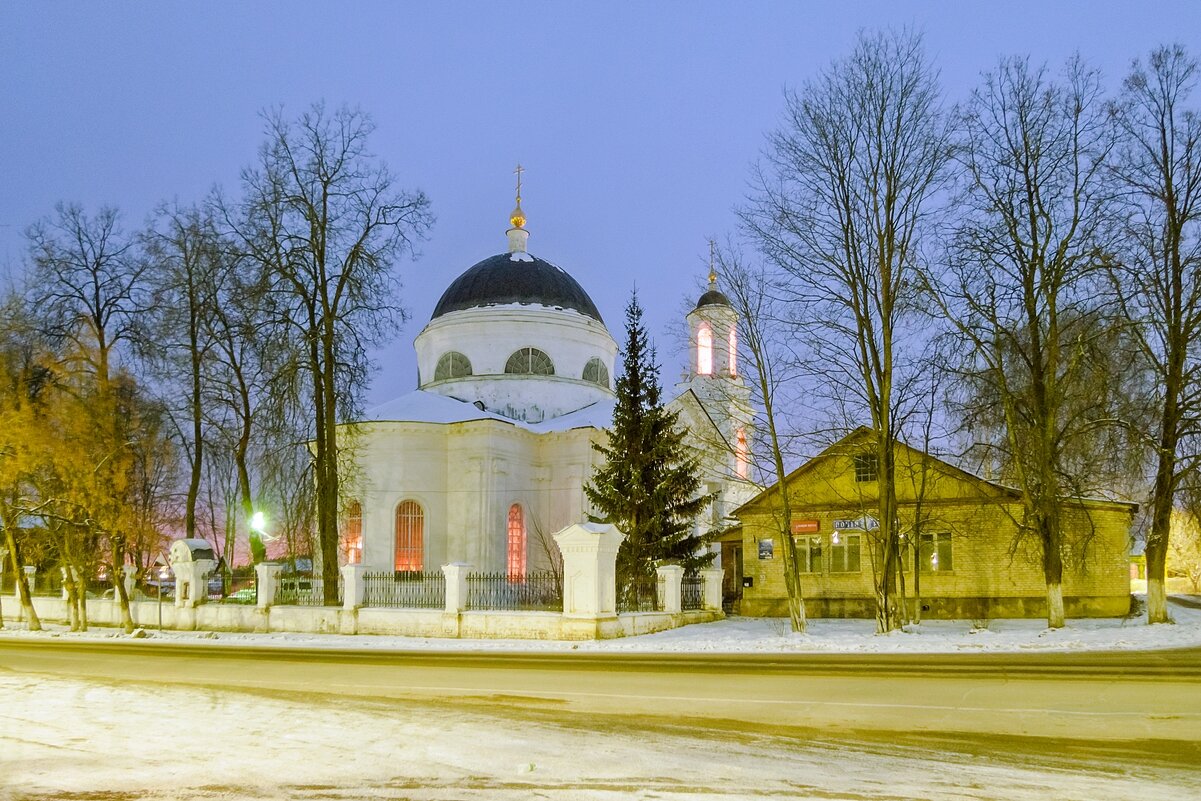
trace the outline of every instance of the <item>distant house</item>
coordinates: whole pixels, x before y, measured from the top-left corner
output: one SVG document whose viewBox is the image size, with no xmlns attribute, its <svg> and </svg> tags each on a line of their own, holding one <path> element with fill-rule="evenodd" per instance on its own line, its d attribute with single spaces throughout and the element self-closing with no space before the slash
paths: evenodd
<svg viewBox="0 0 1201 801">
<path fill-rule="evenodd" d="M 1016 490 L 976 476 L 921 451 L 899 444 L 896 453 L 899 516 L 904 543 L 905 591 L 912 603 L 920 603 L 924 616 L 950 618 L 1039 617 L 1047 613 L 1039 544 L 1032 534 L 1019 536 L 1022 505 Z M 814 617 L 872 617 L 875 612 L 874 576 L 881 563 L 875 512 L 878 498 L 877 462 L 869 429 L 858 429 L 785 477 L 793 512 L 789 527 L 796 542 L 807 614 Z M 1121 616 L 1130 612 L 1130 529 L 1137 504 L 1100 499 L 1066 501 L 1063 510 L 1067 548 L 1063 581 L 1066 614 L 1079 617 Z M 760 617 L 787 614 L 778 510 L 778 487 L 773 485 L 734 511 L 741 524 L 723 539 L 723 564 L 727 572 L 726 588 L 741 614 Z"/>
</svg>

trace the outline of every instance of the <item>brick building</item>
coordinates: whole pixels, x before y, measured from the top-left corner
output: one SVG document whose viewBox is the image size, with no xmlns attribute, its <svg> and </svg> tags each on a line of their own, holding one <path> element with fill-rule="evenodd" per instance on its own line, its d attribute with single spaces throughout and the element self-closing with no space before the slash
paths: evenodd
<svg viewBox="0 0 1201 801">
<path fill-rule="evenodd" d="M 976 476 L 921 451 L 898 444 L 896 456 L 898 505 L 904 551 L 906 597 L 922 606 L 923 616 L 951 618 L 1038 617 L 1047 614 L 1040 545 L 1034 535 L 1019 535 L 1023 504 L 1016 490 Z M 868 429 L 858 429 L 785 477 L 793 511 L 789 528 L 796 543 L 807 614 L 814 617 L 872 617 L 875 611 L 874 575 L 879 563 L 876 464 Z M 1097 499 L 1066 502 L 1063 509 L 1066 548 L 1063 586 L 1067 616 L 1120 616 L 1130 611 L 1129 553 L 1131 524 L 1136 504 Z M 734 514 L 741 524 L 727 533 L 722 542 L 726 597 L 743 616 L 787 615 L 777 489 L 774 485 L 738 508 Z"/>
</svg>

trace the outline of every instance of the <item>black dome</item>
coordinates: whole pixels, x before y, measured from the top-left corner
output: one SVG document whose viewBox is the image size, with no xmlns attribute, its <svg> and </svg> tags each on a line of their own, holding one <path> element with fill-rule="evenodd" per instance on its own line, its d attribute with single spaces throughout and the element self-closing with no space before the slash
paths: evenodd
<svg viewBox="0 0 1201 801">
<path fill-rule="evenodd" d="M 712 289 L 702 295 L 696 304 L 696 308 L 709 305 L 718 305 L 731 306 L 729 299 L 722 292 Z"/>
<path fill-rule="evenodd" d="M 574 310 L 603 323 L 601 316 L 591 299 L 579 284 L 566 272 L 550 263 L 524 253 L 515 254 L 503 253 L 482 260 L 455 279 L 445 291 L 436 305 L 431 319 L 459 310 L 505 304 L 534 304 Z"/>
</svg>

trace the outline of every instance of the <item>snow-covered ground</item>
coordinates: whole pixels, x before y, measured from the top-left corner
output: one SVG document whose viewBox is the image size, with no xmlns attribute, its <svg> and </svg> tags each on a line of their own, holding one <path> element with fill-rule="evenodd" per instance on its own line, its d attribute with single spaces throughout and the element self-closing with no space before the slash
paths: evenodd
<svg viewBox="0 0 1201 801">
<path fill-rule="evenodd" d="M 753 653 L 832 652 L 859 653 L 920 653 L 1157 649 L 1201 646 L 1201 609 L 1170 604 L 1175 625 L 1147 626 L 1145 616 L 1123 619 L 1072 619 L 1064 629 L 1050 630 L 1042 620 L 993 620 L 983 629 L 968 621 L 928 621 L 885 636 L 875 635 L 873 620 L 811 620 L 806 634 L 792 634 L 785 619 L 735 617 L 708 624 L 697 624 L 659 633 L 614 640 L 578 642 L 488 639 L 469 640 L 363 635 L 276 634 L 146 631 L 146 641 L 204 642 L 219 645 L 393 649 L 400 650 L 557 651 Z M 83 638 L 126 637 L 113 629 L 96 628 L 84 633 L 72 633 L 60 626 L 51 626 L 42 634 L 24 631 L 19 625 L 7 624 L 0 636 Z"/>
<path fill-rule="evenodd" d="M 56 677 L 12 673 L 0 666 L 0 798 L 4 801 L 130 801 L 223 801 L 235 799 L 403 799 L 411 801 L 514 801 L 537 798 L 553 801 L 731 801 L 754 798 L 895 801 L 926 799 L 1030 801 L 1163 800 L 1201 797 L 1201 773 L 1178 762 L 1154 763 L 1136 756 L 1015 744 L 907 740 L 902 736 L 872 740 L 839 738 L 837 731 L 805 738 L 761 731 L 708 729 L 691 724 L 606 723 L 517 705 L 500 714 L 446 704 L 425 704 L 302 693 L 263 693 L 159 683 L 84 682 Z"/>
</svg>

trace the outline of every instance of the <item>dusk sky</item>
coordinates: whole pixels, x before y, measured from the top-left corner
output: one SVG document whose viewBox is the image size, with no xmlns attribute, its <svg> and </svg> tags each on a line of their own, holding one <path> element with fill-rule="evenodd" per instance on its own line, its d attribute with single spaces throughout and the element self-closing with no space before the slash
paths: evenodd
<svg viewBox="0 0 1201 801">
<path fill-rule="evenodd" d="M 401 186 L 425 190 L 438 220 L 417 261 L 400 263 L 410 320 L 389 347 L 376 354 L 381 367 L 368 398 L 374 404 L 416 387 L 413 341 L 448 282 L 480 259 L 505 250 L 515 163 L 522 162 L 530 251 L 569 270 L 591 295 L 618 340 L 627 294 L 637 284 L 661 350 L 665 383 L 672 384 L 680 369 L 667 332 L 704 272 L 708 236 L 723 237 L 736 228 L 734 209 L 746 193 L 750 166 L 782 113 L 784 88 L 799 86 L 832 60 L 848 53 L 859 28 L 912 25 L 923 31 L 950 103 L 961 99 L 1000 55 L 1026 54 L 1057 66 L 1075 49 L 1103 71 L 1113 89 L 1134 58 L 1160 43 L 1182 42 L 1196 55 L 1201 48 L 1201 3 L 1055 3 L 1043 1 L 980 3 L 506 3 L 0 3 L 0 274 L 18 274 L 26 261 L 23 229 L 62 200 L 121 207 L 127 228 L 140 226 L 157 201 L 199 201 L 216 184 L 236 191 L 239 169 L 253 159 L 261 138 L 260 109 L 281 103 L 293 115 L 316 100 L 361 106 L 377 121 L 372 149 L 392 166 Z"/>
</svg>

